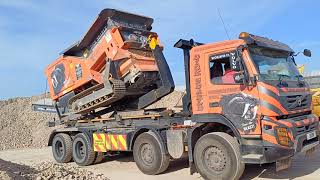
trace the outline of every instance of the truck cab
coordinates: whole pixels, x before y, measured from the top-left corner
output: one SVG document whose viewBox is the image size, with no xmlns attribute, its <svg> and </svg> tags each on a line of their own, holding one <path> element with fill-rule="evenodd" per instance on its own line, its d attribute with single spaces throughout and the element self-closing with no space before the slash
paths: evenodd
<svg viewBox="0 0 320 180">
<path fill-rule="evenodd" d="M 214 131 L 228 132 L 231 136 L 236 137 L 240 147 L 242 162 L 247 163 L 261 164 L 277 162 L 277 171 L 286 168 L 290 163 L 290 157 L 300 152 L 311 153 L 319 143 L 319 119 L 312 112 L 312 94 L 309 87 L 296 67 L 294 51 L 287 45 L 280 42 L 243 32 L 239 35 L 239 39 L 207 44 L 197 43 L 193 41 L 180 40 L 176 43 L 175 47 L 184 49 L 186 73 L 186 85 L 187 92 L 184 98 L 184 110 L 190 113 L 193 120 L 198 124 L 194 129 L 194 133 L 190 138 L 191 147 L 195 147 L 195 141 L 192 145 L 192 139 L 198 139 L 207 133 Z M 311 56 L 310 50 L 305 50 L 304 55 Z"/>
</svg>

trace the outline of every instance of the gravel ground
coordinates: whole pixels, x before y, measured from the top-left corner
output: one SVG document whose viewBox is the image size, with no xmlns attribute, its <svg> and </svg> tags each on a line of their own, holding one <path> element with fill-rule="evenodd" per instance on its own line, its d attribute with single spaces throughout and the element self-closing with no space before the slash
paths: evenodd
<svg viewBox="0 0 320 180">
<path fill-rule="evenodd" d="M 68 164 L 59 164 L 51 162 L 44 162 L 30 166 L 25 165 L 11 162 L 0 159 L 0 179 L 3 180 L 42 180 L 73 180 L 71 179 L 80 180 L 110 180 L 102 174 L 96 174 L 88 170 L 79 168 Z"/>
<path fill-rule="evenodd" d="M 143 174 L 136 166 L 136 165 L 131 154 L 126 153 L 118 156 L 108 157 L 102 163 L 84 167 L 79 167 L 73 162 L 67 164 L 68 167 L 74 167 L 82 170 L 86 170 L 95 174 L 95 175 L 102 174 L 111 180 L 155 180 L 175 180 L 179 179 L 184 180 L 200 180 L 202 179 L 199 174 L 190 175 L 190 171 L 188 167 L 188 160 L 187 158 L 171 161 L 168 170 L 159 175 L 153 176 Z M 293 159 L 292 167 L 287 170 L 276 172 L 275 173 L 274 166 L 269 165 L 262 166 L 256 165 L 247 165 L 245 171 L 241 180 L 269 180 L 273 179 L 282 180 L 320 180 L 320 149 L 316 149 L 318 150 L 310 156 L 307 157 L 302 154 L 296 156 Z M 43 162 L 54 162 L 50 148 L 44 148 L 42 149 L 24 149 L 16 150 L 0 151 L 0 159 L 33 167 Z M 1 167 L 0 171 L 4 171 Z"/>
</svg>

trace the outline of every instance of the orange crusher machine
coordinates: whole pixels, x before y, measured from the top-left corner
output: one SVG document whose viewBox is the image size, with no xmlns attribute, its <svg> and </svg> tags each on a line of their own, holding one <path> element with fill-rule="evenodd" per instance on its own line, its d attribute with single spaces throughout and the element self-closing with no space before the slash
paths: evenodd
<svg viewBox="0 0 320 180">
<path fill-rule="evenodd" d="M 65 117 L 71 118 L 83 117 L 88 115 L 93 116 L 98 116 L 107 112 L 124 109 L 130 109 L 135 110 L 143 108 L 153 103 L 174 90 L 174 82 L 168 65 L 162 52 L 163 48 L 159 41 L 157 33 L 151 32 L 153 19 L 146 17 L 112 9 L 105 9 L 99 15 L 80 42 L 78 42 L 63 52 L 61 56 L 54 62 L 47 67 L 45 71 L 49 84 L 51 97 L 54 101 L 54 105 L 61 120 Z"/>
</svg>

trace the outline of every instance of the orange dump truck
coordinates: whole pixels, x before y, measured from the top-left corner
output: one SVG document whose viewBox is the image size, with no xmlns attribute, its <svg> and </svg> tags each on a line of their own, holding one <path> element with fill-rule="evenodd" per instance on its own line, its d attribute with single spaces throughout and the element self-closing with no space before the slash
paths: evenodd
<svg viewBox="0 0 320 180">
<path fill-rule="evenodd" d="M 154 175 L 164 172 L 172 160 L 181 158 L 184 154 L 188 154 L 191 173 L 200 173 L 204 179 L 240 179 L 246 164 L 254 164 L 275 163 L 277 170 L 288 168 L 291 163 L 291 158 L 298 153 L 312 153 L 319 143 L 319 119 L 311 112 L 311 92 L 307 83 L 302 80 L 295 64 L 294 51 L 288 46 L 280 42 L 246 33 L 241 33 L 238 39 L 205 44 L 199 43 L 192 40 L 179 40 L 174 46 L 183 50 L 186 86 L 182 110 L 178 112 L 168 109 L 144 109 L 149 105 L 154 103 L 174 90 L 174 82 L 169 67 L 163 54 L 164 47 L 160 43 L 157 33 L 151 31 L 153 19 L 147 17 L 111 9 L 104 9 L 82 40 L 67 50 L 53 63 L 46 70 L 52 99 L 59 118 L 48 125 L 64 124 L 64 127 L 53 131 L 48 144 L 52 147 L 53 155 L 57 162 L 66 163 L 72 160 L 82 166 L 97 163 L 115 153 L 132 150 L 137 167 L 145 174 Z M 311 52 L 306 50 L 305 55 L 310 56 Z M 40 104 L 33 107 L 41 109 Z"/>
</svg>

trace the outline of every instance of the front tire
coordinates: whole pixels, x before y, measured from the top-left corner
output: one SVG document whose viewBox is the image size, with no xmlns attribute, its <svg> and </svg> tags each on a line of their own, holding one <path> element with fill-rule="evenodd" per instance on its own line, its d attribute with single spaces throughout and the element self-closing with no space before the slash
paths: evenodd
<svg viewBox="0 0 320 180">
<path fill-rule="evenodd" d="M 52 142 L 52 150 L 54 159 L 59 163 L 67 163 L 71 161 L 72 159 L 72 141 L 71 137 L 67 134 L 61 133 L 59 133 L 55 135 Z"/>
<path fill-rule="evenodd" d="M 76 163 L 81 166 L 85 166 L 93 164 L 95 160 L 96 154 L 96 152 L 94 152 L 93 147 L 89 140 L 89 137 L 83 133 L 79 133 L 74 137 L 72 149 L 73 153 L 73 158 Z"/>
<path fill-rule="evenodd" d="M 245 167 L 243 162 L 242 162 L 239 145 L 237 141 L 231 136 L 225 133 L 219 132 L 213 132 L 215 133 L 210 133 L 203 136 L 198 140 L 195 146 L 194 154 L 195 164 L 198 171 L 204 179 L 208 179 L 210 180 L 214 179 L 231 180 L 238 180 L 243 173 Z"/>
<path fill-rule="evenodd" d="M 134 143 L 133 152 L 134 159 L 138 168 L 145 174 L 151 175 L 155 175 L 163 172 L 168 168 L 170 160 L 169 155 L 164 152 L 161 148 L 161 146 L 160 142 L 155 133 L 151 132 L 146 132 L 139 135 Z"/>
</svg>

